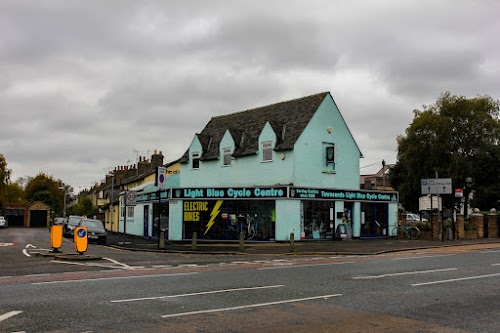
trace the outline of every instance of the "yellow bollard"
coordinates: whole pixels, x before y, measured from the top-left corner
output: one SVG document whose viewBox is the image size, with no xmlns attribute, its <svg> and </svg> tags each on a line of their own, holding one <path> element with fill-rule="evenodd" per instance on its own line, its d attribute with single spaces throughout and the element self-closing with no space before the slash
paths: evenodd
<svg viewBox="0 0 500 333">
<path fill-rule="evenodd" d="M 87 227 L 81 226 L 77 226 L 74 230 L 74 242 L 75 250 L 80 254 L 82 254 L 87 251 L 88 242 L 88 238 Z"/>
<path fill-rule="evenodd" d="M 61 225 L 53 225 L 50 230 L 50 235 L 51 247 L 54 249 L 50 252 L 60 252 L 59 249 L 62 245 L 63 239 L 63 226 Z"/>
</svg>

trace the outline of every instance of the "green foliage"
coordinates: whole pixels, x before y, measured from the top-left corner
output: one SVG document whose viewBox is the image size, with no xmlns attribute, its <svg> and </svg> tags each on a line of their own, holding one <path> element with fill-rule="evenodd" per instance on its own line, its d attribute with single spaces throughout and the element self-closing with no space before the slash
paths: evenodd
<svg viewBox="0 0 500 333">
<path fill-rule="evenodd" d="M 431 226 L 430 222 L 418 221 L 420 222 L 416 222 L 416 227 L 421 231 L 429 231 L 431 230 Z"/>
<path fill-rule="evenodd" d="M 80 198 L 78 203 L 73 209 L 73 210 L 76 215 L 92 217 L 93 215 L 97 213 L 97 208 L 93 206 L 91 199 L 87 197 L 82 197 L 84 198 Z"/>
<path fill-rule="evenodd" d="M 10 182 L 11 170 L 7 168 L 7 163 L 6 159 L 4 155 L 0 154 L 0 208 L 1 210 L 7 201 L 5 197 L 5 191 L 6 187 L 9 183 Z"/>
<path fill-rule="evenodd" d="M 462 187 L 466 184 L 465 179 L 470 176 L 474 179 L 475 200 L 474 204 L 478 206 L 486 205 L 490 209 L 493 202 L 500 198 L 500 177 L 497 166 L 500 156 L 500 149 L 497 144 L 500 140 L 499 103 L 486 95 L 468 99 L 462 96 L 454 96 L 447 92 L 439 97 L 434 105 L 424 106 L 422 110 L 414 110 L 414 120 L 407 129 L 405 135 L 398 136 L 398 156 L 396 164 L 390 173 L 390 180 L 394 188 L 400 192 L 400 201 L 408 211 L 418 211 L 418 199 L 421 195 L 420 180 L 426 178 L 434 178 L 437 171 L 440 178 L 452 178 L 454 187 Z M 444 202 L 445 206 L 451 207 L 451 196 L 447 196 L 448 202 Z"/>
<path fill-rule="evenodd" d="M 40 201 L 46 204 L 58 215 L 62 215 L 63 204 L 64 196 L 64 190 L 60 188 L 61 180 L 56 180 L 51 176 L 49 176 L 44 173 L 40 173 L 33 178 L 29 179 L 25 189 L 25 197 L 28 202 Z"/>
<path fill-rule="evenodd" d="M 19 184 L 15 183 L 11 184 L 7 184 L 5 187 L 4 192 L 4 199 L 6 203 L 21 203 L 25 202 L 25 199 L 24 190 Z"/>
</svg>

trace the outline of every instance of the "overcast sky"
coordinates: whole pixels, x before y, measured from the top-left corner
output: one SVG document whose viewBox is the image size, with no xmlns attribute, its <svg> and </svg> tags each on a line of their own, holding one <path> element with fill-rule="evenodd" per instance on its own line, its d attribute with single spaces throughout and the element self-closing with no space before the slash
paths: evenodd
<svg viewBox="0 0 500 333">
<path fill-rule="evenodd" d="M 195 133 L 200 132 L 211 117 L 323 92 L 330 91 L 363 153 L 361 174 L 375 172 L 384 158 L 387 163 L 396 163 L 397 136 L 403 133 L 413 118 L 413 110 L 432 103 L 445 91 L 469 97 L 486 94 L 500 99 L 500 1 L 423 0 L 409 1 L 394 0 L 358 1 L 354 0 L 260 1 L 122 1 L 84 0 L 80 1 L 0 0 L 0 154 L 5 155 L 14 180 L 44 172 L 72 186 L 79 191 L 103 179 L 107 171 L 116 166 L 136 163 L 137 155 L 148 156 L 156 149 L 163 152 L 166 163 L 179 158 L 188 147 Z"/>
</svg>

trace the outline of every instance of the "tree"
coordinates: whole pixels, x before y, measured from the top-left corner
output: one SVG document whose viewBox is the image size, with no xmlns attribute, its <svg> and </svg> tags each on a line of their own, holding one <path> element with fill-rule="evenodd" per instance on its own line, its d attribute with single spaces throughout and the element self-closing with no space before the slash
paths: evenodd
<svg viewBox="0 0 500 333">
<path fill-rule="evenodd" d="M 413 121 L 406 130 L 406 134 L 398 137 L 398 152 L 396 165 L 392 169 L 390 173 L 391 183 L 400 194 L 400 201 L 407 210 L 418 210 L 418 199 L 421 195 L 420 180 L 426 178 L 435 178 L 436 174 L 441 178 L 452 178 L 454 188 L 459 188 L 465 186 L 467 177 L 471 177 L 474 182 L 475 198 L 473 204 L 484 209 L 493 208 L 492 203 L 500 198 L 500 180 L 498 176 L 498 163 L 500 155 L 499 146 L 500 139 L 499 102 L 488 96 L 480 96 L 469 99 L 463 96 L 455 96 L 448 92 L 441 95 L 435 104 L 427 106 L 423 106 L 423 110 L 414 110 L 414 117 Z M 449 208 L 452 204 L 453 196 L 445 196 Z"/>
<path fill-rule="evenodd" d="M 91 199 L 87 197 L 84 197 L 79 200 L 78 204 L 74 208 L 74 212 L 78 215 L 90 217 L 92 217 L 97 211 L 96 207 L 94 207 Z"/>
<path fill-rule="evenodd" d="M 62 210 L 64 197 L 64 190 L 60 189 L 62 181 L 56 180 L 51 176 L 46 175 L 45 173 L 41 172 L 33 178 L 29 178 L 25 191 L 25 197 L 28 202 L 39 201 L 43 202 L 49 206 L 53 211 L 59 213 L 57 214 L 62 214 Z"/>
<path fill-rule="evenodd" d="M 4 156 L 5 155 L 0 154 L 0 209 L 2 209 L 6 202 L 7 202 L 5 196 L 5 190 L 6 186 L 10 183 L 11 170 L 7 168 L 7 162 Z"/>
</svg>

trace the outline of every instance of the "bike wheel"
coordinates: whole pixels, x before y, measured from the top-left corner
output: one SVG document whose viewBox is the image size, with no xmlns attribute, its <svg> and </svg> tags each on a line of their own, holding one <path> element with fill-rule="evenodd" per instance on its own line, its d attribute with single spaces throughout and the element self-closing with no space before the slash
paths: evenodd
<svg viewBox="0 0 500 333">
<path fill-rule="evenodd" d="M 399 229 L 400 228 L 397 227 L 393 228 L 391 234 L 390 234 L 391 236 L 399 239 L 400 237 L 399 233 Z"/>
<path fill-rule="evenodd" d="M 416 240 L 420 237 L 420 233 L 418 229 L 416 228 L 411 228 L 408 230 L 408 234 L 410 238 L 410 239 L 415 240 Z"/>
</svg>

